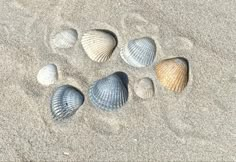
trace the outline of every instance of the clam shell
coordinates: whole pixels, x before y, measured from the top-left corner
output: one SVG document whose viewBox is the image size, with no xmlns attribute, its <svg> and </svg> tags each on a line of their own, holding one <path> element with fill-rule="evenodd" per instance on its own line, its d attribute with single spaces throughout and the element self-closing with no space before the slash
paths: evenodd
<svg viewBox="0 0 236 162">
<path fill-rule="evenodd" d="M 111 56 L 113 51 L 115 48 L 117 44 L 117 41 L 115 35 L 108 31 L 102 30 L 90 30 L 82 36 L 82 38 L 81 43 L 84 50 L 90 59 L 96 62 L 104 62 L 108 60 Z"/>
<path fill-rule="evenodd" d="M 146 77 L 144 78 L 143 78 L 137 81 L 134 86 L 134 90 L 137 96 L 139 96 L 139 97 L 144 99 L 151 98 L 154 94 L 155 93 L 154 86 L 152 79 Z"/>
<path fill-rule="evenodd" d="M 144 37 L 142 38 L 131 40 L 123 47 L 120 53 L 121 56 L 124 61 L 128 64 L 134 67 L 139 67 L 137 68 L 146 67 L 152 65 L 156 56 L 156 45 L 153 39 L 152 39 L 148 37 Z"/>
<path fill-rule="evenodd" d="M 49 64 L 40 69 L 37 75 L 37 81 L 41 84 L 45 86 L 48 86 L 55 83 L 57 81 L 58 77 L 58 75 L 57 66 L 53 64 Z"/>
<path fill-rule="evenodd" d="M 156 72 L 157 78 L 162 85 L 166 88 L 172 91 L 177 92 L 181 92 L 186 86 L 188 82 L 188 63 L 186 59 L 182 58 L 174 58 L 170 59 L 164 60 L 157 64 L 156 68 Z"/>
<path fill-rule="evenodd" d="M 95 82 L 89 89 L 89 97 L 92 104 L 96 107 L 100 108 L 104 110 L 109 111 L 115 110 L 124 105 L 125 103 L 128 99 L 128 91 L 125 84 L 123 82 L 119 76 L 115 73 L 106 77 Z"/>
<path fill-rule="evenodd" d="M 55 47 L 60 48 L 70 48 L 74 46 L 78 38 L 78 34 L 76 30 L 74 29 L 66 29 L 68 30 L 64 30 L 60 32 L 55 35 L 52 41 L 53 41 Z"/>
<path fill-rule="evenodd" d="M 53 118 L 57 120 L 61 120 L 69 117 L 73 115 L 83 103 L 84 101 L 84 97 L 82 93 L 76 88 L 72 86 L 68 85 L 64 85 L 59 87 L 55 90 L 55 91 L 51 99 L 51 110 Z"/>
</svg>

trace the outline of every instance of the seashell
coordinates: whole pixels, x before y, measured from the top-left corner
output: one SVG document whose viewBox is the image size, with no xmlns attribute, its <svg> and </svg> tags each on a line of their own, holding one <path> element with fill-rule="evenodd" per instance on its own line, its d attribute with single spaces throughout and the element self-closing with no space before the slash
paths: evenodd
<svg viewBox="0 0 236 162">
<path fill-rule="evenodd" d="M 154 86 L 152 79 L 146 77 L 144 78 L 143 78 L 137 81 L 134 86 L 134 90 L 137 96 L 138 96 L 143 99 L 151 98 L 154 94 L 155 93 Z"/>
<path fill-rule="evenodd" d="M 83 35 L 81 42 L 83 48 L 86 53 L 90 59 L 96 62 L 104 62 L 108 60 L 111 56 L 113 51 L 115 48 L 117 44 L 117 41 L 115 35 L 109 31 L 101 30 L 91 30 L 89 31 Z"/>
<path fill-rule="evenodd" d="M 53 64 L 49 64 L 40 69 L 37 75 L 37 81 L 41 84 L 45 86 L 48 86 L 55 83 L 57 81 L 58 77 L 58 75 L 57 66 Z"/>
<path fill-rule="evenodd" d="M 188 80 L 188 63 L 186 59 L 182 58 L 174 58 L 170 59 L 164 60 L 157 64 L 156 69 L 156 74 L 158 79 L 163 86 L 168 89 L 175 92 L 180 92 L 186 87 Z"/>
<path fill-rule="evenodd" d="M 124 105 L 128 99 L 128 91 L 126 86 L 121 79 L 116 73 L 110 75 L 95 82 L 89 89 L 89 97 L 92 104 L 96 107 L 100 108 L 104 110 L 109 111 L 115 110 Z"/>
<path fill-rule="evenodd" d="M 69 117 L 73 115 L 83 103 L 84 101 L 84 97 L 82 93 L 76 88 L 72 86 L 68 85 L 64 85 L 59 87 L 55 90 L 55 91 L 51 99 L 51 111 L 54 119 L 59 120 L 61 120 Z"/>
<path fill-rule="evenodd" d="M 126 46 L 121 50 L 120 54 L 123 60 L 128 64 L 134 67 L 139 67 L 137 68 L 146 67 L 152 65 L 156 56 L 156 45 L 153 39 L 152 39 L 148 37 L 144 37 L 138 39 L 130 40 Z"/>
<path fill-rule="evenodd" d="M 70 48 L 74 46 L 78 38 L 78 34 L 76 30 L 74 29 L 66 29 L 68 30 L 64 30 L 60 32 L 55 35 L 52 41 L 53 41 L 55 47 L 60 48 Z"/>
</svg>

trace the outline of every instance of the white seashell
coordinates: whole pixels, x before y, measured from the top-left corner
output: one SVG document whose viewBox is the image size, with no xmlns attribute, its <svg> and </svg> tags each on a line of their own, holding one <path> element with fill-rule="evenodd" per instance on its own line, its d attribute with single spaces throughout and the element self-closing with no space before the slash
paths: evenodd
<svg viewBox="0 0 236 162">
<path fill-rule="evenodd" d="M 134 90 L 137 96 L 139 96 L 139 97 L 144 99 L 151 98 L 154 94 L 155 93 L 153 81 L 149 78 L 145 77 L 147 78 L 143 78 L 137 81 L 134 86 Z"/>
<path fill-rule="evenodd" d="M 54 46 L 58 48 L 70 48 L 74 46 L 78 38 L 78 34 L 76 30 L 74 29 L 66 29 L 68 30 L 64 30 L 56 34 L 54 38 L 53 39 Z"/>
<path fill-rule="evenodd" d="M 120 53 L 123 60 L 128 64 L 134 67 L 139 67 L 137 68 L 146 67 L 152 65 L 156 56 L 156 45 L 153 39 L 152 39 L 148 37 L 145 37 L 137 39 L 131 40 L 130 40 L 121 51 Z"/>
<path fill-rule="evenodd" d="M 109 31 L 101 30 L 91 30 L 89 31 L 83 35 L 81 42 L 82 45 L 84 50 L 90 59 L 96 62 L 104 62 L 108 60 L 111 56 L 113 51 L 115 48 L 117 44 L 117 41 L 115 35 Z"/>
<path fill-rule="evenodd" d="M 82 93 L 76 88 L 72 86 L 68 85 L 64 85 L 56 89 L 51 99 L 51 111 L 54 119 L 59 120 L 61 120 L 69 117 L 73 115 L 83 103 L 84 101 L 84 97 Z"/>
<path fill-rule="evenodd" d="M 45 86 L 48 86 L 55 83 L 57 81 L 58 77 L 58 75 L 57 66 L 53 64 L 49 64 L 45 66 L 41 69 L 39 71 L 37 75 L 37 81 L 41 84 Z"/>
<path fill-rule="evenodd" d="M 109 111 L 115 110 L 124 105 L 125 103 L 128 99 L 128 91 L 125 84 L 123 82 L 119 76 L 115 73 L 97 81 L 90 87 L 89 92 L 89 96 L 90 100 L 94 106 L 100 108 L 104 110 Z"/>
</svg>

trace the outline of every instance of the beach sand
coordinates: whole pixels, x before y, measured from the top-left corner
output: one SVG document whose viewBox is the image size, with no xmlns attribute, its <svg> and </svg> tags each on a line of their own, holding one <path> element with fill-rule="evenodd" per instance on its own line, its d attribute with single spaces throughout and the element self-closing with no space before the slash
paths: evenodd
<svg viewBox="0 0 236 162">
<path fill-rule="evenodd" d="M 0 120 L 0 161 L 160 161 L 236 161 L 236 66 L 236 2 L 232 0 L 226 1 L 222 0 L 212 1 L 197 0 L 193 1 L 177 0 L 140 0 L 134 1 L 122 0 L 118 1 L 98 0 L 0 0 Z M 172 57 L 185 57 L 189 63 L 189 81 L 187 87 L 180 93 L 174 93 L 165 89 L 156 79 L 154 66 L 140 69 L 129 66 L 121 58 L 119 53 L 124 44 L 129 40 L 146 36 L 153 38 L 157 46 L 157 56 L 155 62 Z M 94 108 L 88 97 L 88 88 L 95 81 L 117 71 L 121 71 L 127 74 L 129 79 L 129 98 L 127 103 L 116 112 L 107 112 Z M 85 97 L 85 102 L 71 118 L 62 122 L 54 122 L 50 110 L 50 99 L 55 88 L 64 84 L 70 84 L 81 90 Z M 81 36 L 90 29 L 106 29 L 111 31 L 117 36 L 118 44 L 111 57 L 107 62 L 99 63 L 91 61 L 84 51 L 81 44 Z M 66 28 L 75 28 L 78 33 L 78 40 L 73 48 L 67 49 L 61 49 L 53 48 L 51 41 L 54 34 Z M 40 85 L 37 81 L 37 73 L 44 66 L 51 63 L 55 64 L 59 72 L 59 77 L 56 83 L 47 87 Z M 149 77 L 153 80 L 155 87 L 155 97 L 145 100 L 140 98 L 135 94 L 133 86 L 136 81 L 144 77 Z"/>
</svg>

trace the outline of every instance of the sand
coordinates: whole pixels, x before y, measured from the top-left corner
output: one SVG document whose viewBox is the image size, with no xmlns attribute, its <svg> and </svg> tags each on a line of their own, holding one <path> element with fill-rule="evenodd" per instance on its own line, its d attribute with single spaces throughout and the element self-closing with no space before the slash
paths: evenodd
<svg viewBox="0 0 236 162">
<path fill-rule="evenodd" d="M 211 1 L 197 0 L 193 1 L 177 0 L 141 0 L 133 1 L 123 0 L 117 1 L 93 0 L 0 0 L 0 7 L 0 100 L 0 161 L 160 161 L 236 161 L 236 103 L 235 99 L 236 93 L 236 2 L 232 0 L 219 0 Z M 121 58 L 119 54 L 121 48 L 128 40 L 144 36 L 148 36 L 154 39 L 157 45 L 157 62 L 163 59 L 180 56 L 185 58 L 189 61 L 190 69 L 188 85 L 181 94 L 176 94 L 163 88 L 155 77 L 154 67 L 139 69 L 127 65 Z M 125 72 L 129 78 L 129 100 L 123 107 L 116 112 L 108 113 L 93 107 L 88 98 L 88 87 L 95 81 L 117 71 Z M 83 33 L 91 29 L 106 29 L 114 32 L 118 40 L 118 45 L 109 61 L 100 64 L 94 62 L 89 59 L 82 48 L 80 41 Z M 52 118 L 50 110 L 50 98 L 55 88 L 64 84 L 70 84 L 81 90 L 85 96 L 85 102 L 71 118 L 63 122 L 55 122 Z M 69 49 L 57 49 L 52 47 L 50 40 L 55 33 L 68 28 L 75 28 L 80 36 L 74 47 Z M 44 66 L 51 63 L 58 67 L 59 73 L 58 81 L 53 85 L 46 87 L 39 84 L 36 77 L 39 70 Z M 155 97 L 143 100 L 134 93 L 133 85 L 139 78 L 148 77 L 153 79 L 155 87 Z"/>
</svg>

